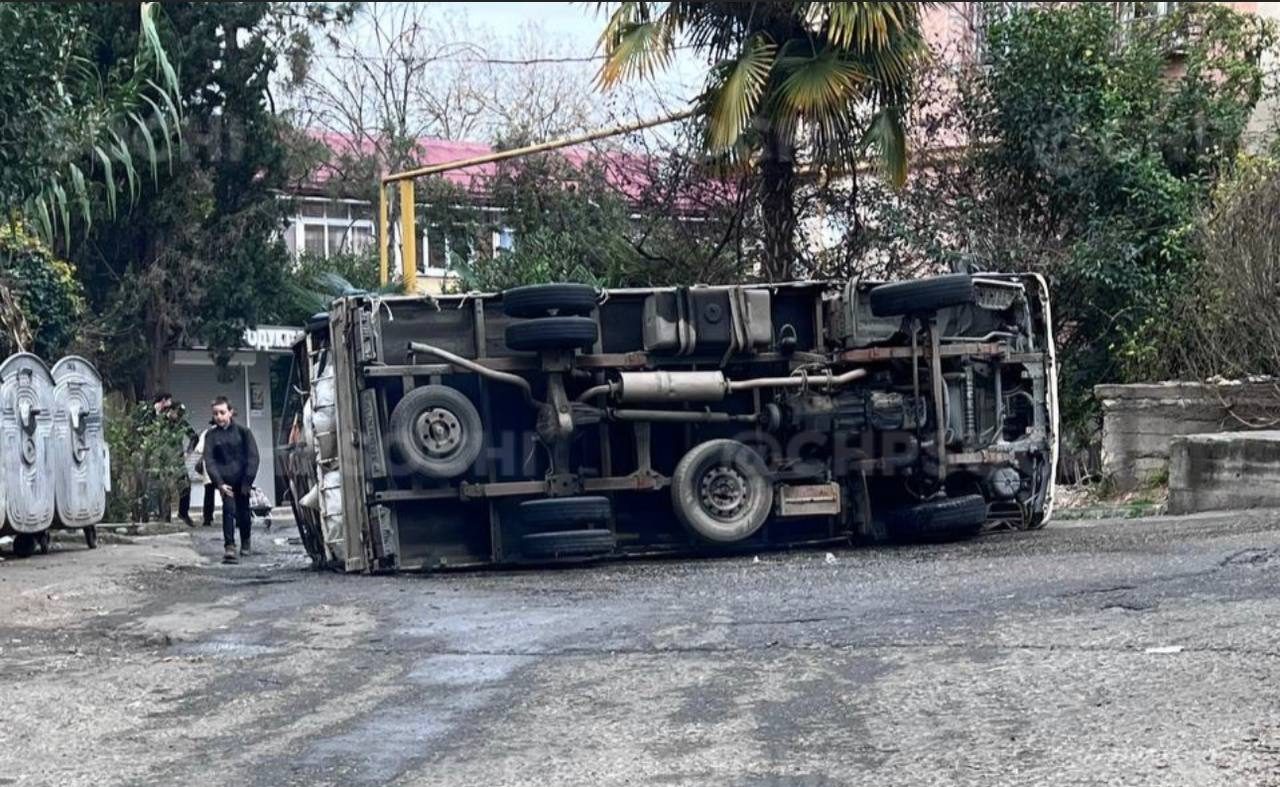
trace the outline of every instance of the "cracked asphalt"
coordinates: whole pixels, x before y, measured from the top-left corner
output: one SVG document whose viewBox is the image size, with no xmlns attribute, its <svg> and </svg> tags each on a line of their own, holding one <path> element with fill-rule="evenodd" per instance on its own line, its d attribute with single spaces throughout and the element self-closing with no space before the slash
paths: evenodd
<svg viewBox="0 0 1280 787">
<path fill-rule="evenodd" d="M 312 572 L 281 528 L 255 536 L 264 552 L 233 568 L 216 564 L 219 537 L 208 530 L 108 544 L 93 552 L 66 540 L 49 555 L 0 563 L 0 591 L 7 605 L 0 623 L 0 784 L 489 785 L 1041 785 L 1280 785 L 1280 599 L 1280 513 L 1056 524 L 1041 533 L 995 533 L 961 544 L 763 554 L 753 558 L 613 563 L 564 570 L 369 577 Z"/>
</svg>

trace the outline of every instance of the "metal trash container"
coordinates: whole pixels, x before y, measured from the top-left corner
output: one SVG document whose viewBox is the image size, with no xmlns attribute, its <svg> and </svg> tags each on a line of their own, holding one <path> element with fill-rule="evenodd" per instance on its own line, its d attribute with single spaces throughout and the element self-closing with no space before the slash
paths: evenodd
<svg viewBox="0 0 1280 787">
<path fill-rule="evenodd" d="M 69 356 L 57 361 L 52 370 L 53 390 L 52 459 L 56 467 L 56 511 L 58 522 L 65 527 L 78 528 L 95 525 L 102 520 L 106 509 L 106 494 L 110 485 L 110 470 L 104 431 L 103 401 L 104 397 L 101 377 L 93 365 L 80 356 Z"/>
<path fill-rule="evenodd" d="M 55 511 L 55 479 L 57 475 L 51 449 L 51 441 L 54 416 L 54 383 L 48 368 L 40 358 L 30 353 L 19 353 L 8 358 L 0 366 L 0 463 L 6 495 L 7 523 L 17 533 L 35 534 L 47 530 L 52 523 Z"/>
</svg>

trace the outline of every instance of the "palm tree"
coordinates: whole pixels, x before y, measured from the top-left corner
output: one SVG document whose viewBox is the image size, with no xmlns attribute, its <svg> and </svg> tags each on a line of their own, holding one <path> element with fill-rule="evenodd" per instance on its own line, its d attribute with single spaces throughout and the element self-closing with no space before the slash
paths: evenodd
<svg viewBox="0 0 1280 787">
<path fill-rule="evenodd" d="M 705 126 L 705 145 L 710 152 L 733 160 L 753 160 L 759 168 L 765 244 L 765 274 L 774 280 L 790 278 L 795 261 L 797 154 L 804 151 L 814 166 L 844 169 L 874 146 L 890 179 L 900 185 L 906 174 L 905 117 L 914 67 L 926 51 L 920 27 L 923 4 L 907 2 L 622 2 L 613 11 L 599 41 L 605 55 L 598 82 L 606 88 L 628 79 L 650 77 L 670 64 L 677 49 L 692 48 L 706 57 L 710 66 L 697 108 Z"/>
<path fill-rule="evenodd" d="M 382 285 L 359 286 L 351 282 L 343 273 L 328 268 L 310 271 L 300 271 L 297 277 L 286 282 L 286 300 L 285 307 L 286 321 L 295 324 L 301 324 L 317 313 L 328 312 L 333 301 L 344 297 L 358 295 L 384 296 L 405 294 L 404 283 L 397 279 Z"/>
<path fill-rule="evenodd" d="M 0 221 L 27 220 L 48 243 L 59 228 L 69 236 L 75 210 L 88 226 L 96 206 L 91 194 L 97 185 L 105 197 L 107 215 L 116 216 L 119 193 L 127 187 L 127 199 L 136 199 L 140 187 L 134 147 L 141 147 L 153 179 L 157 179 L 158 142 L 170 162 L 181 119 L 177 75 L 167 56 L 156 19 L 160 3 L 140 3 L 136 53 L 130 63 L 121 57 L 112 63 L 95 63 L 94 55 L 113 31 L 91 30 L 86 14 L 87 4 L 0 4 L 0 49 L 6 59 L 0 63 L 0 105 L 10 112 L 0 129 L 0 149 L 6 164 L 0 168 Z"/>
</svg>

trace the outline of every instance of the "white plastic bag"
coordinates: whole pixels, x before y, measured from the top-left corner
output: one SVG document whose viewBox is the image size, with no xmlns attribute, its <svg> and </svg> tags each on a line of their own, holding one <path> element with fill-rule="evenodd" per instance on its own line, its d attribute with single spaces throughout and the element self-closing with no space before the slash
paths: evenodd
<svg viewBox="0 0 1280 787">
<path fill-rule="evenodd" d="M 250 493 L 250 509 L 259 509 L 264 508 L 269 509 L 273 506 L 262 490 L 256 486 L 252 486 Z"/>
</svg>

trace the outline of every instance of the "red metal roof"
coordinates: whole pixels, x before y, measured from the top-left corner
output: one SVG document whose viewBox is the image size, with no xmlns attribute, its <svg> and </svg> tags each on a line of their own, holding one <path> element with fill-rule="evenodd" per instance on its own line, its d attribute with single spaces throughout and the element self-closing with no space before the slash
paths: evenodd
<svg viewBox="0 0 1280 787">
<path fill-rule="evenodd" d="M 651 176 L 655 162 L 643 156 L 617 151 L 602 151 L 585 145 L 564 148 L 554 152 L 573 166 L 579 168 L 589 162 L 600 165 L 606 181 L 629 200 L 640 201 L 651 184 Z M 428 138 L 420 138 L 417 142 L 418 152 L 413 166 L 427 166 L 481 156 L 494 151 L 494 147 L 486 143 Z M 450 183 L 478 195 L 487 193 L 488 183 L 498 172 L 498 164 L 488 163 L 443 172 L 440 176 Z M 366 155 L 374 153 L 375 145 L 371 139 L 357 140 L 350 136 L 333 132 L 313 131 L 310 135 L 338 155 L 359 153 Z M 328 163 L 318 166 L 306 181 L 304 188 L 325 189 L 339 173 Z M 725 200 L 732 197 L 733 189 L 730 184 L 708 182 Z M 696 211 L 696 202 L 687 196 L 677 200 L 675 210 Z M 708 195 L 704 194 L 701 203 L 705 204 Z"/>
</svg>

